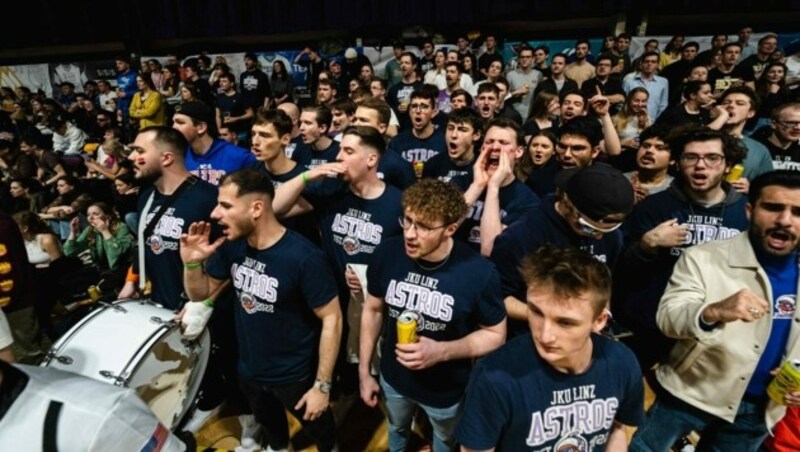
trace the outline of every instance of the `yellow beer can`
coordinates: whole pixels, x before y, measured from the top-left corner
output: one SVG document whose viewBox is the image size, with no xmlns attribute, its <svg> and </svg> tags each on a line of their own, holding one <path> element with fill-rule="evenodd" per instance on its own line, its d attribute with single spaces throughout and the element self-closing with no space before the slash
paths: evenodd
<svg viewBox="0 0 800 452">
<path fill-rule="evenodd" d="M 408 344 L 417 342 L 417 329 L 419 322 L 419 315 L 416 311 L 406 310 L 397 318 L 397 342 L 400 344 Z"/>
<path fill-rule="evenodd" d="M 767 388 L 767 393 L 772 400 L 779 404 L 784 404 L 784 397 L 789 392 L 796 391 L 800 391 L 800 360 L 793 359 L 786 361 Z"/>
</svg>

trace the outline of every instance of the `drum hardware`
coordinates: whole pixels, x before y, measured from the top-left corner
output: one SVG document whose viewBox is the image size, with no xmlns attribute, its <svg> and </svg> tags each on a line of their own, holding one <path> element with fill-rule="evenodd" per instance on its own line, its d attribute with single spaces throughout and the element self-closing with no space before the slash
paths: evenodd
<svg viewBox="0 0 800 452">
<path fill-rule="evenodd" d="M 167 327 L 171 327 L 176 325 L 176 323 L 172 320 L 165 320 L 162 318 L 157 316 L 153 316 L 148 320 L 153 323 L 158 325 L 162 325 Z"/>
<path fill-rule="evenodd" d="M 114 304 L 102 301 L 98 301 L 97 303 L 105 307 L 110 308 L 118 312 L 122 313 L 126 313 L 129 311 L 119 304 Z"/>
<path fill-rule="evenodd" d="M 102 376 L 107 379 L 114 380 L 114 384 L 118 386 L 127 386 L 129 379 L 128 377 L 120 375 L 121 376 L 114 375 L 113 372 L 106 370 L 102 370 L 98 372 Z"/>
<path fill-rule="evenodd" d="M 54 350 L 49 350 L 46 354 L 44 358 L 44 362 L 49 361 L 54 359 L 60 363 L 66 365 L 71 365 L 74 361 L 72 357 L 66 356 L 57 356 Z"/>
</svg>

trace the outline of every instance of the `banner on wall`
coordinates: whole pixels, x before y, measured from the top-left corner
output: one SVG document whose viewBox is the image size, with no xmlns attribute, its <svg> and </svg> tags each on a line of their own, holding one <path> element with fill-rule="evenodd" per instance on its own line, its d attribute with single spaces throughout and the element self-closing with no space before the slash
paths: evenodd
<svg viewBox="0 0 800 452">
<path fill-rule="evenodd" d="M 86 80 L 106 79 L 111 81 L 113 86 L 116 75 L 114 60 L 7 66 L 0 66 L 0 86 L 7 86 L 11 87 L 26 86 L 34 92 L 41 90 L 49 97 L 53 97 L 54 89 L 63 81 L 69 81 L 76 85 L 76 91 L 80 92 Z M 266 52 L 256 52 L 262 71 L 271 76 L 274 63 L 280 60 L 291 75 L 295 86 L 302 92 L 307 85 L 307 71 L 304 65 L 295 63 L 295 59 L 302 51 L 298 49 Z M 372 62 L 375 75 L 384 77 L 385 65 L 395 57 L 391 45 L 380 47 L 365 47 L 358 49 Z M 571 56 L 574 52 L 575 38 L 567 40 L 552 40 L 526 41 L 533 48 L 544 45 L 550 48 L 549 59 L 555 54 L 562 53 Z M 209 55 L 213 64 L 218 57 L 222 58 L 237 78 L 245 69 L 243 60 L 245 52 Z M 778 47 L 784 50 L 787 56 L 800 52 L 800 33 L 787 33 L 778 35 Z M 672 36 L 654 36 L 652 37 L 633 37 L 629 51 L 631 58 L 635 58 L 641 54 L 645 43 L 652 38 L 659 42 L 659 50 L 664 48 Z M 509 71 L 517 67 L 516 55 L 523 41 L 505 42 L 502 52 Z M 701 51 L 710 47 L 711 36 L 686 36 L 686 42 L 695 41 L 699 43 Z M 602 45 L 602 38 L 589 39 L 592 55 L 597 55 Z M 142 60 L 155 59 L 166 65 L 166 56 L 143 56 Z M 435 48 L 447 50 L 455 48 L 453 44 L 437 44 Z M 754 46 L 765 33 L 752 35 L 751 40 Z M 415 46 L 407 46 L 406 50 L 421 55 L 420 49 Z M 730 36 L 729 40 L 737 40 L 736 36 Z"/>
</svg>

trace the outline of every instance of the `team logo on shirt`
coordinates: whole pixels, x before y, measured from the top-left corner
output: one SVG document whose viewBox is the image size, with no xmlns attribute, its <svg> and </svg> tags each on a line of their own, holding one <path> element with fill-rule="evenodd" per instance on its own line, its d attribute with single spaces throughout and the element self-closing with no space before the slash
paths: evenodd
<svg viewBox="0 0 800 452">
<path fill-rule="evenodd" d="M 161 254 L 164 250 L 164 243 L 160 236 L 154 235 L 148 239 L 148 243 L 150 246 L 152 252 L 157 255 Z"/>
<path fill-rule="evenodd" d="M 796 306 L 796 296 L 793 294 L 789 295 L 782 295 L 778 297 L 775 301 L 774 306 L 774 319 L 788 319 L 792 318 L 795 312 Z"/>
<path fill-rule="evenodd" d="M 351 237 L 345 237 L 342 242 L 343 250 L 349 255 L 353 255 L 359 252 L 360 243 L 357 238 Z"/>
<path fill-rule="evenodd" d="M 567 435 L 556 443 L 555 447 L 553 448 L 554 452 L 590 452 L 588 441 L 584 438 L 576 433 L 572 433 Z"/>
<path fill-rule="evenodd" d="M 693 214 L 688 216 L 685 222 L 688 227 L 688 233 L 684 244 L 670 249 L 671 256 L 680 256 L 685 248 L 691 246 L 728 238 L 738 235 L 741 231 L 737 229 L 723 226 L 724 219 L 721 217 L 697 214 Z"/>
<path fill-rule="evenodd" d="M 616 397 L 598 398 L 595 393 L 595 384 L 567 388 L 553 391 L 552 400 L 545 410 L 532 412 L 530 430 L 525 444 L 530 447 L 541 447 L 554 442 L 555 447 L 543 449 L 548 451 L 581 452 L 594 450 L 608 441 L 608 432 L 612 426 L 620 403 Z"/>
</svg>

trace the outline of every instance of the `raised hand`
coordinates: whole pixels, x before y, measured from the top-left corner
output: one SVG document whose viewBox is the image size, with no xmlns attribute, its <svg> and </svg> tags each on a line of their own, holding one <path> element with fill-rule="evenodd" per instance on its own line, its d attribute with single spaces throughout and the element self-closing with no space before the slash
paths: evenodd
<svg viewBox="0 0 800 452">
<path fill-rule="evenodd" d="M 214 253 L 219 248 L 226 238 L 221 237 L 212 243 L 209 240 L 211 229 L 210 223 L 206 222 L 195 222 L 190 225 L 187 233 L 182 234 L 180 238 L 180 252 L 181 258 L 184 263 L 198 263 L 204 261 Z"/>
</svg>

